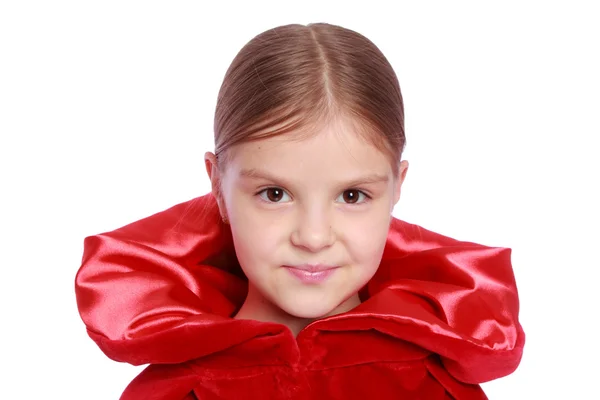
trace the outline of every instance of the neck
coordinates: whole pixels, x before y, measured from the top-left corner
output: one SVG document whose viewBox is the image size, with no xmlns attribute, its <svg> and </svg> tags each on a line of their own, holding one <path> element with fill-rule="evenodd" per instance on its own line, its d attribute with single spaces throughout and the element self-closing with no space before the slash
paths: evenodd
<svg viewBox="0 0 600 400">
<path fill-rule="evenodd" d="M 293 316 L 285 312 L 263 296 L 253 285 L 249 284 L 248 293 L 244 302 L 237 314 L 233 317 L 236 319 L 242 319 L 255 320 L 263 322 L 271 322 L 283 324 L 289 328 L 295 336 L 310 323 L 316 320 L 346 312 L 352 309 L 360 304 L 359 296 L 356 294 L 343 302 L 330 312 L 322 317 L 314 319 L 310 319 Z"/>
</svg>

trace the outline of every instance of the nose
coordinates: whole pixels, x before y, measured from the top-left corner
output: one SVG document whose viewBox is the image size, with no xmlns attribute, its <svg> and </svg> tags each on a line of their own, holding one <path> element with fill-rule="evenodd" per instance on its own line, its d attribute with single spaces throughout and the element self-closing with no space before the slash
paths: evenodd
<svg viewBox="0 0 600 400">
<path fill-rule="evenodd" d="M 294 246 L 302 248 L 311 252 L 317 252 L 330 246 L 336 241 L 331 222 L 331 217 L 327 212 L 316 210 L 312 210 L 308 212 L 299 213 L 296 226 L 291 235 L 291 241 Z"/>
</svg>

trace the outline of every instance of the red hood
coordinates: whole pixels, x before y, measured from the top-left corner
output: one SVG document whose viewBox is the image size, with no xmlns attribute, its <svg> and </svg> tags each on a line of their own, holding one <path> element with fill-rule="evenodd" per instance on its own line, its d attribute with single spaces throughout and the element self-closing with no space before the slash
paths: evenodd
<svg viewBox="0 0 600 400">
<path fill-rule="evenodd" d="M 257 337 L 286 337 L 292 334 L 284 325 L 230 319 L 245 297 L 246 282 L 236 260 L 228 225 L 222 225 L 214 197 L 209 194 L 181 204 L 113 231 L 85 238 L 82 265 L 77 275 L 75 285 L 78 308 L 90 336 L 111 359 L 136 365 L 185 362 L 228 349 Z M 439 355 L 446 369 L 454 378 L 466 383 L 480 383 L 509 374 L 519 365 L 524 343 L 524 333 L 518 321 L 519 302 L 508 248 L 494 248 L 449 238 L 394 218 L 378 273 L 361 292 L 363 303 L 352 311 L 312 323 L 298 335 L 298 342 L 312 340 L 319 331 L 356 332 L 373 328 L 399 343 L 411 343 Z M 327 343 L 328 335 L 322 335 L 320 342 L 335 348 L 336 342 Z M 382 356 L 373 350 L 365 358 Z"/>
</svg>

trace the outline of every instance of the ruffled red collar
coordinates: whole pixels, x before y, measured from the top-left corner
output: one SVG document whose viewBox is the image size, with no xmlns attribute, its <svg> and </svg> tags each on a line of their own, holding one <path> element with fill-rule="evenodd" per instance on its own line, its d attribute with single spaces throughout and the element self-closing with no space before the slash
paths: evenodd
<svg viewBox="0 0 600 400">
<path fill-rule="evenodd" d="M 213 361 L 242 364 L 264 360 L 308 366 L 331 367 L 375 360 L 404 360 L 432 353 L 439 354 L 446 369 L 458 380 L 469 383 L 480 383 L 511 373 L 519 364 L 524 343 L 524 333 L 518 321 L 519 302 L 510 259 L 511 249 L 488 247 L 474 243 L 458 241 L 397 219 L 393 220 L 379 271 L 361 292 L 362 304 L 349 312 L 310 323 L 295 339 L 288 328 L 280 324 L 230 319 L 245 297 L 246 283 L 236 262 L 229 227 L 221 223 L 216 203 L 211 194 L 191 200 L 117 230 L 85 238 L 83 262 L 76 278 L 76 292 L 79 311 L 91 337 L 110 358 L 138 365 L 149 363 L 178 363 L 218 354 L 224 356 Z M 369 344 L 348 353 L 348 345 L 357 339 Z"/>
</svg>

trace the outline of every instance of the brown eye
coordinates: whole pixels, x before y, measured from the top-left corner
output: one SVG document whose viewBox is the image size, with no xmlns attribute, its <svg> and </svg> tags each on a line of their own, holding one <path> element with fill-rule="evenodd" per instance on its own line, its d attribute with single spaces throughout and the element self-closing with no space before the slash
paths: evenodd
<svg viewBox="0 0 600 400">
<path fill-rule="evenodd" d="M 343 192 L 340 196 L 337 201 L 342 202 L 348 204 L 359 204 L 365 202 L 369 197 L 363 192 L 359 190 L 355 189 L 351 189 Z"/>
<path fill-rule="evenodd" d="M 268 202 L 275 203 L 280 203 L 285 197 L 285 196 L 289 197 L 283 189 L 275 187 L 271 187 L 273 188 L 268 188 L 264 190 L 259 193 L 261 198 L 266 201 Z M 288 200 L 285 201 L 289 201 L 289 198 Z"/>
<path fill-rule="evenodd" d="M 277 202 L 281 200 L 283 196 L 283 192 L 281 189 L 275 188 L 270 188 L 268 189 L 267 190 L 267 196 L 269 200 L 273 202 Z"/>
<path fill-rule="evenodd" d="M 359 198 L 360 192 L 357 190 L 347 190 L 343 192 L 343 198 L 346 203 L 348 203 L 352 204 L 357 202 Z"/>
</svg>

